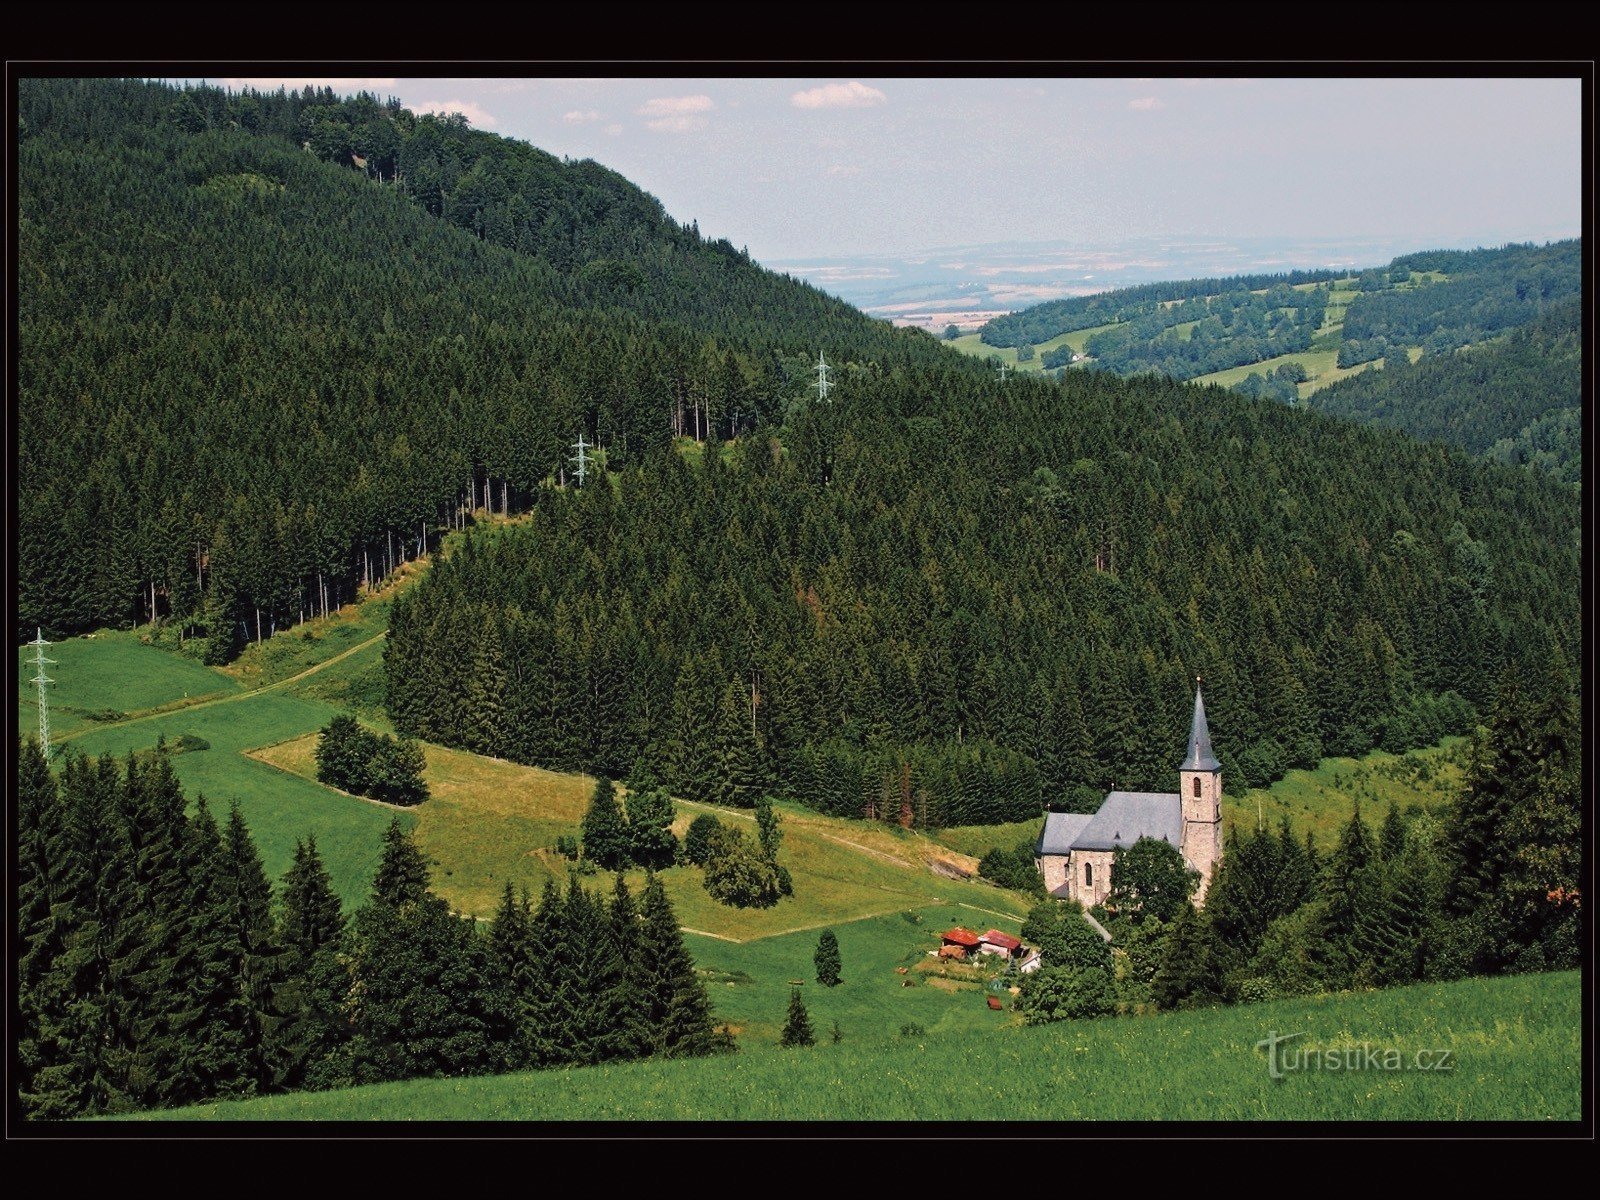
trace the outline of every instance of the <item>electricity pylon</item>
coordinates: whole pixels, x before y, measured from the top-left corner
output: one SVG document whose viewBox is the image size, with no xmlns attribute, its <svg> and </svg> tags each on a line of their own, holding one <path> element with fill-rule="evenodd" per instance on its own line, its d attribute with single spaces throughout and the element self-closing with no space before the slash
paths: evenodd
<svg viewBox="0 0 1600 1200">
<path fill-rule="evenodd" d="M 47 686 L 55 682 L 45 676 L 45 666 L 56 665 L 55 661 L 45 657 L 44 650 L 52 644 L 42 639 L 42 629 L 36 628 L 36 639 L 28 644 L 36 649 L 33 663 L 36 667 L 36 675 L 32 681 L 37 687 L 38 723 L 39 737 L 42 754 L 47 761 L 51 754 L 47 693 Z"/>
</svg>

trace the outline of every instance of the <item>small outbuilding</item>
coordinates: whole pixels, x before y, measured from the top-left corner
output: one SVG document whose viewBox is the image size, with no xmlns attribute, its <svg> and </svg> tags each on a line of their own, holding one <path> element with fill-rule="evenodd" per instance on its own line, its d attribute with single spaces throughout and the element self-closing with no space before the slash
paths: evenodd
<svg viewBox="0 0 1600 1200">
<path fill-rule="evenodd" d="M 996 930 L 990 929 L 980 936 L 978 948 L 979 952 L 993 954 L 1009 959 L 1023 948 L 1020 939 Z"/>
</svg>

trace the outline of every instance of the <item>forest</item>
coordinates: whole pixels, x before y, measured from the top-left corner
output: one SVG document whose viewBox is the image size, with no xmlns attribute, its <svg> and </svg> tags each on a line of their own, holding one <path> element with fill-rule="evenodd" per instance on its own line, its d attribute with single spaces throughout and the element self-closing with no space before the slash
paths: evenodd
<svg viewBox="0 0 1600 1200">
<path fill-rule="evenodd" d="M 495 918 L 483 931 L 429 890 L 429 864 L 397 821 L 388 828 L 370 896 L 352 915 L 343 913 L 312 838 L 301 844 L 280 888 L 273 889 L 237 806 L 221 824 L 201 796 L 189 804 L 162 749 L 123 761 L 67 754 L 57 777 L 32 739 L 21 747 L 18 799 L 18 1095 L 30 1119 L 53 1120 L 292 1090 L 658 1057 L 698 1056 L 734 1048 L 717 1026 L 665 891 L 653 873 L 637 899 L 618 875 L 608 898 L 571 878 L 565 890 L 548 885 L 537 904 L 507 887 Z"/>
<path fill-rule="evenodd" d="M 1178 758 L 1195 676 L 1204 676 L 1217 748 L 1237 784 L 1262 784 L 1322 756 L 1422 744 L 1464 727 L 1486 705 L 1501 662 L 1577 661 L 1579 641 L 1577 497 L 1549 481 L 1475 461 L 1460 452 L 1210 389 L 1100 375 L 1007 382 L 1002 404 L 964 370 L 845 378 L 830 403 L 801 411 L 778 439 L 747 439 L 696 467 L 669 449 L 579 488 L 543 492 L 525 522 L 475 533 L 396 606 L 385 651 L 389 713 L 405 734 L 524 762 L 622 775 L 640 760 L 680 795 L 745 805 L 767 787 L 829 812 L 935 826 L 1022 819 L 1078 787 L 1166 788 Z"/>
<path fill-rule="evenodd" d="M 1574 239 L 1541 246 L 1512 244 L 1498 249 L 1467 251 L 1431 251 L 1396 258 L 1392 266 L 1418 272 L 1442 272 L 1450 276 L 1445 281 L 1405 290 L 1388 290 L 1357 296 L 1344 315 L 1344 339 L 1380 347 L 1377 357 L 1387 345 L 1420 345 L 1427 353 L 1444 353 L 1533 321 L 1549 306 L 1578 297 L 1582 290 L 1582 243 Z"/>
<path fill-rule="evenodd" d="M 1547 305 L 1534 320 L 1496 341 L 1451 352 L 1425 355 L 1413 365 L 1403 352 L 1386 358 L 1384 369 L 1342 379 L 1311 394 L 1308 405 L 1323 413 L 1403 430 L 1415 436 L 1448 442 L 1503 463 L 1532 466 L 1576 487 L 1581 482 L 1582 302 L 1574 297 Z"/>
<path fill-rule="evenodd" d="M 242 643 L 354 598 L 358 588 L 429 547 L 470 508 L 523 509 L 544 480 L 562 475 L 580 433 L 622 464 L 680 434 L 717 439 L 782 419 L 782 405 L 804 392 L 818 350 L 886 372 L 945 357 L 930 336 L 881 324 L 805 285 L 765 271 L 663 215 L 658 202 L 592 162 L 564 163 L 527 146 L 361 97 L 338 103 L 330 92 L 260 94 L 101 80 L 33 80 L 22 82 L 19 163 L 19 627 L 63 634 L 160 618 L 190 621 L 210 641 L 208 661 L 227 662 Z M 392 155 L 362 141 L 367 170 L 318 137 L 359 114 L 362 136 L 393 138 Z"/>
<path fill-rule="evenodd" d="M 1195 300 L 1242 291 L 1248 292 L 1273 288 L 1280 284 L 1287 287 L 1325 283 L 1343 277 L 1343 270 L 1297 270 L 1289 272 L 1150 283 L 1091 295 L 1046 302 L 990 320 L 982 329 L 982 341 L 989 346 L 1004 347 L 1041 344 L 1063 334 L 1110 323 L 1130 321 L 1155 314 L 1174 302 Z"/>
</svg>

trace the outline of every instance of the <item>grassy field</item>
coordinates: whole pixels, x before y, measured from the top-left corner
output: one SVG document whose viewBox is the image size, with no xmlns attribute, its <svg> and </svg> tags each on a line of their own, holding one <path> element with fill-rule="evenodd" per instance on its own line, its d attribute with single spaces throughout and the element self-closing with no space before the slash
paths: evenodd
<svg viewBox="0 0 1600 1200">
<path fill-rule="evenodd" d="M 1011 850 L 1024 841 L 1036 840 L 1042 828 L 1043 818 L 1039 817 L 1020 822 L 977 826 L 954 827 L 931 832 L 929 836 L 938 843 L 979 860 L 991 849 Z"/>
<path fill-rule="evenodd" d="M 935 875 L 929 864 L 941 861 L 969 871 L 974 864 L 922 837 L 862 822 L 829 817 L 780 803 L 784 837 L 780 858 L 793 874 L 796 894 L 769 909 L 731 909 L 711 899 L 704 890 L 698 868 L 676 866 L 661 873 L 682 925 L 736 943 L 932 904 L 968 904 L 969 921 L 1019 920 L 1027 908 L 1022 896 L 993 886 Z M 431 745 L 426 748 L 431 799 L 413 811 L 419 845 L 434 863 L 434 887 L 458 912 L 485 917 L 493 914 L 506 880 L 537 894 L 549 878 L 564 883 L 570 866 L 553 848 L 558 835 L 577 834 L 594 785 L 592 777 L 557 773 Z M 313 733 L 256 751 L 254 757 L 299 784 L 326 794 L 328 804 L 362 804 L 315 783 Z M 675 828 L 681 835 L 695 815 L 710 811 L 755 833 L 750 813 L 680 800 Z M 643 873 L 632 873 L 629 881 L 642 887 Z M 609 877 L 596 876 L 593 884 L 609 887 Z"/>
<path fill-rule="evenodd" d="M 378 857 L 382 832 L 393 813 L 285 773 L 245 755 L 245 750 L 278 740 L 298 737 L 325 724 L 338 711 L 325 703 L 271 691 L 195 707 L 154 718 L 87 731 L 68 744 L 85 754 L 123 753 L 151 748 L 162 735 L 170 743 L 185 735 L 209 743 L 209 748 L 176 755 L 172 763 L 191 800 L 203 793 L 218 815 L 225 818 L 229 803 L 237 799 L 271 878 L 278 880 L 291 864 L 295 841 L 313 833 L 338 893 L 347 904 L 365 898 Z"/>
<path fill-rule="evenodd" d="M 51 646 L 45 653 L 57 664 L 47 668 L 46 676 L 56 681 L 49 691 L 50 719 L 54 740 L 100 724 L 88 718 L 88 713 L 117 717 L 146 712 L 163 706 L 205 696 L 222 696 L 239 690 L 239 684 L 227 675 L 142 642 L 137 632 L 104 630 L 93 635 L 67 639 Z M 18 651 L 19 673 L 19 732 L 25 736 L 37 730 L 36 688 L 29 681 L 36 672 L 29 662 L 34 653 L 22 647 Z"/>
<path fill-rule="evenodd" d="M 1240 795 L 1223 794 L 1224 827 L 1243 830 L 1253 827 L 1259 817 L 1274 828 L 1285 814 L 1299 836 L 1309 829 L 1319 846 L 1332 846 L 1358 800 L 1369 825 L 1380 823 L 1392 799 L 1402 810 L 1442 808 L 1460 792 L 1466 763 L 1466 738 L 1447 738 L 1439 745 L 1396 755 L 1377 750 L 1359 759 L 1345 757 L 1324 759 L 1315 770 L 1294 770 L 1267 789 L 1246 790 Z"/>
<path fill-rule="evenodd" d="M 1038 1028 L 1007 1026 L 973 1038 L 958 1029 L 908 1037 L 854 1038 L 801 1051 L 749 1047 L 731 1058 L 631 1064 L 471 1079 L 438 1079 L 216 1104 L 146 1115 L 145 1120 L 948 1120 L 1485 1121 L 1575 1122 L 1582 1116 L 1581 976 L 1570 972 L 1425 985 L 1192 1012 L 1065 1023 Z M 1346 1052 L 1394 1050 L 1408 1069 L 1448 1051 L 1450 1070 L 1290 1070 L 1274 1081 L 1259 1042 L 1273 1033 L 1305 1035 L 1279 1049 L 1341 1062 Z"/>
<path fill-rule="evenodd" d="M 816 983 L 813 958 L 819 934 L 816 930 L 765 938 L 740 945 L 692 934 L 685 937 L 721 1021 L 728 1022 L 743 1046 L 776 1046 L 786 1015 L 793 980 L 802 981 L 802 995 L 818 1038 L 827 1042 L 836 1021 L 844 1041 L 894 1039 L 903 1026 L 915 1023 L 933 1035 L 978 1033 L 1021 1022 L 1018 1015 L 988 1008 L 980 967 L 941 963 L 927 956 L 940 945 L 939 934 L 956 924 L 1018 932 L 1018 921 L 988 917 L 976 923 L 972 911 L 951 905 L 933 905 L 831 926 L 839 939 L 843 967 L 841 984 L 830 988 Z"/>
</svg>

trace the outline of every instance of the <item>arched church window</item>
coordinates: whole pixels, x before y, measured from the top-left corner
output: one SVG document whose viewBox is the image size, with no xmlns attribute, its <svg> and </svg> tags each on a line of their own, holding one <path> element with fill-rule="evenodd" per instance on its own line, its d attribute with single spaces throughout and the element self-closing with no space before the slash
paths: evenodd
<svg viewBox="0 0 1600 1200">
<path fill-rule="evenodd" d="M 1084 880 L 1085 886 L 1093 886 L 1093 864 L 1085 862 L 1085 876 Z"/>
<path fill-rule="evenodd" d="M 1193 780 L 1193 796 L 1197 799 L 1201 797 L 1202 789 L 1201 780 L 1197 775 Z"/>
</svg>

